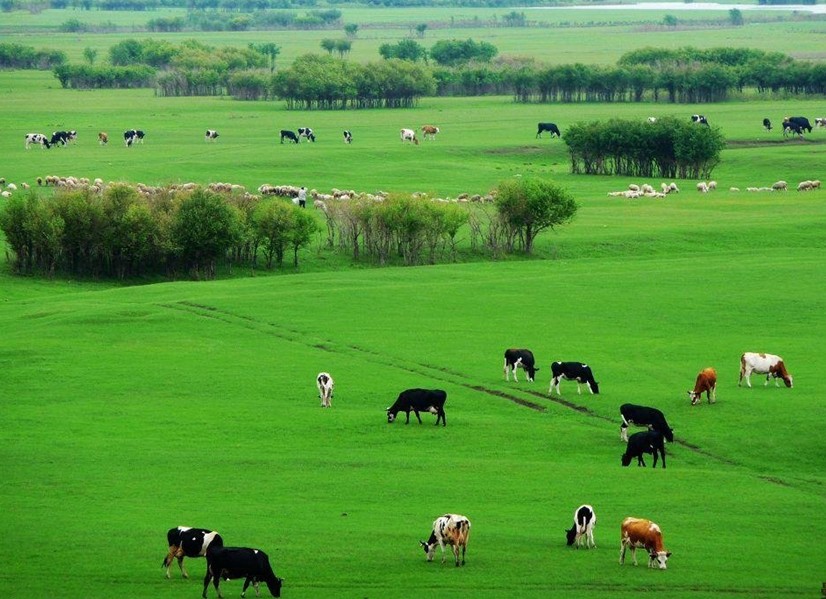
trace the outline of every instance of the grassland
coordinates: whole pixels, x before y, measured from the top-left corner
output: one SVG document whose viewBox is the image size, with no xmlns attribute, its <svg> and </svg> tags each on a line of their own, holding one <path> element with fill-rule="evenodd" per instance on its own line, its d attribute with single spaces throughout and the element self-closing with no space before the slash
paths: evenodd
<svg viewBox="0 0 826 599">
<path fill-rule="evenodd" d="M 822 540 L 826 534 L 824 391 L 826 192 L 773 194 L 729 193 L 727 188 L 824 177 L 824 132 L 801 141 L 762 131 L 761 118 L 822 114 L 822 100 L 735 102 L 709 106 L 627 105 L 518 106 L 507 98 L 425 99 L 413 110 L 322 113 L 288 112 L 278 103 L 243 103 L 219 98 L 157 99 L 148 91 L 80 92 L 61 90 L 48 73 L 4 72 L 0 74 L 0 176 L 18 183 L 51 173 L 153 183 L 224 180 L 255 187 L 263 183 L 429 192 L 439 195 L 486 191 L 505 177 L 548 176 L 570 188 L 582 207 L 572 224 L 542 238 L 535 259 L 396 269 L 363 269 L 323 253 L 318 240 L 291 275 L 145 285 L 21 278 L 0 269 L 0 469 L 2 476 L 0 533 L 8 547 L 0 587 L 5 597 L 200 597 L 204 561 L 188 562 L 192 580 L 162 578 L 165 530 L 179 524 L 214 527 L 232 544 L 258 546 L 269 553 L 288 598 L 530 597 L 816 597 L 824 580 Z M 700 196 L 689 181 L 665 201 L 618 201 L 605 195 L 630 183 L 629 179 L 570 176 L 562 141 L 533 138 L 537 120 L 572 121 L 705 113 L 730 142 L 714 175 L 722 189 Z M 668 450 L 668 469 L 621 468 L 618 406 L 629 401 L 663 409 L 678 439 Z M 629 514 L 659 522 L 672 557 L 667 572 L 617 565 L 620 521 Z M 474 522 L 465 569 L 426 563 L 418 545 L 434 518 L 448 510 L 466 514 Z M 401 390 L 416 385 L 447 390 L 447 427 L 386 422 L 384 410 Z M 746 350 L 779 352 L 795 377 L 795 388 L 737 387 L 737 357 Z M 588 361 L 600 382 L 600 396 L 576 395 L 573 383 L 562 383 L 563 399 L 547 397 L 549 363 L 556 359 Z M 574 509 L 586 501 L 597 509 L 596 551 L 572 551 L 562 542 Z M 532 347 L 542 368 L 536 384 L 503 382 L 501 352 L 508 346 Z M 699 369 L 711 365 L 719 374 L 718 404 L 691 407 L 685 394 Z M 79 129 L 77 146 L 46 151 L 22 149 L 25 132 Z M 413 147 L 398 142 L 397 129 L 426 122 L 443 127 L 438 141 Z M 273 132 L 308 124 L 318 132 L 318 143 L 281 147 Z M 338 381 L 332 410 L 320 409 L 312 378 L 327 369 Z M 126 149 L 116 135 L 129 126 L 148 130 L 146 144 Z M 202 134 L 208 126 L 222 132 L 218 144 L 205 145 Z M 117 138 L 106 148 L 94 141 L 100 129 Z M 345 126 L 356 134 L 352 147 L 338 139 Z M 226 597 L 241 592 L 236 582 L 222 585 Z"/>
</svg>

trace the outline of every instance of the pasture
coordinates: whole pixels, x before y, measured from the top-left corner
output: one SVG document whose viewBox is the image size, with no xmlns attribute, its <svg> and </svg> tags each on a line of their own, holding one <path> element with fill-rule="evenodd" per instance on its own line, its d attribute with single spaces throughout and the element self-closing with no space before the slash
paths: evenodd
<svg viewBox="0 0 826 599">
<path fill-rule="evenodd" d="M 825 131 L 794 140 L 761 130 L 763 116 L 779 123 L 785 113 L 823 116 L 823 100 L 738 101 L 715 105 L 514 105 L 509 98 L 424 99 L 412 110 L 349 112 L 289 112 L 279 103 L 242 103 L 223 98 L 155 98 L 149 90 L 79 92 L 62 90 L 49 73 L 0 72 L 0 176 L 19 183 L 50 174 L 152 183 L 226 181 L 255 188 L 264 183 L 456 195 L 485 192 L 510 176 L 546 176 L 570 188 L 581 207 L 573 223 L 540 238 L 535 259 L 387 269 L 362 268 L 323 252 L 320 236 L 289 276 L 246 276 L 203 283 L 136 284 L 20 278 L 0 270 L 0 464 L 3 474 L 0 531 L 8 548 L 0 593 L 12 597 L 200 597 L 205 560 L 186 560 L 191 580 L 163 578 L 166 529 L 179 525 L 215 528 L 229 544 L 262 548 L 285 583 L 282 596 L 291 598 L 528 597 L 778 597 L 817 596 L 824 581 L 822 539 L 826 534 L 824 371 L 825 192 L 731 193 L 727 188 L 824 177 Z M 572 122 L 699 112 L 722 129 L 729 143 L 714 174 L 719 190 L 698 195 L 692 181 L 677 181 L 683 192 L 663 200 L 621 200 L 605 195 L 632 182 L 623 178 L 571 176 L 563 141 L 534 138 L 537 121 Z M 660 408 L 675 431 L 666 470 L 620 466 L 619 405 L 628 402 Z M 631 514 L 658 522 L 672 556 L 665 572 L 618 563 L 620 521 Z M 420 546 L 436 517 L 449 511 L 465 514 L 472 523 L 465 568 L 426 562 Z M 386 421 L 384 409 L 410 386 L 446 389 L 447 426 Z M 794 377 L 795 387 L 737 387 L 738 356 L 750 350 L 780 353 Z M 547 394 L 553 360 L 582 360 L 593 368 L 601 393 L 576 395 L 576 383 L 562 381 L 562 399 Z M 502 351 L 513 346 L 532 348 L 541 368 L 534 384 L 503 381 Z M 576 506 L 593 504 L 597 515 L 594 550 L 572 550 L 563 540 Z M 78 129 L 78 144 L 65 148 L 23 150 L 25 132 Z M 706 365 L 718 371 L 717 404 L 691 406 L 686 392 Z M 397 130 L 428 123 L 442 127 L 437 141 L 403 146 Z M 313 378 L 324 369 L 337 380 L 331 409 L 320 409 Z M 313 126 L 318 142 L 278 145 L 277 130 Z M 147 131 L 146 143 L 126 149 L 120 134 L 133 126 Z M 225 596 L 238 596 L 240 581 L 221 584 Z M 207 127 L 222 133 L 214 145 L 202 139 Z M 106 148 L 96 142 L 100 129 L 113 138 Z M 341 142 L 343 128 L 354 130 L 353 145 Z"/>
</svg>

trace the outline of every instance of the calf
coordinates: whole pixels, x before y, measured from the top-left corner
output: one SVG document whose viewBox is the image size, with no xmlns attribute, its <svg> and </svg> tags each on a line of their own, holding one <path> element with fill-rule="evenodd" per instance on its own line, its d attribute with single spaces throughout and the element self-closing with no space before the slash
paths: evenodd
<svg viewBox="0 0 826 599">
<path fill-rule="evenodd" d="M 406 412 L 406 424 L 409 424 L 410 418 L 410 413 L 412 410 L 421 425 L 422 422 L 419 412 L 429 412 L 437 416 L 436 425 L 441 421 L 446 427 L 446 420 L 444 408 L 444 404 L 446 400 L 446 392 L 442 390 L 428 390 L 416 388 L 403 391 L 398 397 L 394 404 L 386 409 L 388 422 L 389 423 L 395 422 L 398 412 L 402 411 Z"/>
<path fill-rule="evenodd" d="M 816 118 L 815 119 L 815 126 L 818 127 L 822 127 L 826 126 L 826 117 L 818 117 Z"/>
<path fill-rule="evenodd" d="M 768 131 L 772 130 L 772 125 L 770 119 L 768 118 L 764 118 L 762 122 L 764 128 Z"/>
<path fill-rule="evenodd" d="M 623 520 L 621 527 L 621 547 L 619 563 L 624 564 L 626 549 L 630 547 L 634 565 L 637 566 L 636 553 L 636 548 L 641 547 L 649 552 L 649 568 L 656 566 L 660 569 L 667 569 L 666 563 L 671 553 L 664 549 L 661 530 L 658 525 L 646 519 L 628 517 Z"/>
<path fill-rule="evenodd" d="M 29 133 L 25 135 L 25 149 L 30 149 L 30 144 L 36 144 L 41 146 L 41 150 L 44 147 L 48 149 L 51 145 L 49 139 L 46 135 L 38 133 Z"/>
<path fill-rule="evenodd" d="M 414 130 L 404 128 L 400 130 L 401 142 L 410 141 L 415 145 L 418 145 L 419 143 Z"/>
<path fill-rule="evenodd" d="M 740 386 L 744 377 L 748 387 L 751 387 L 750 377 L 753 372 L 760 374 L 766 374 L 766 380 L 763 386 L 767 385 L 771 377 L 782 379 L 787 387 L 793 387 L 793 379 L 786 369 L 783 359 L 778 356 L 770 354 L 749 352 L 746 352 L 741 355 L 740 364 L 740 374 L 738 384 Z M 775 380 L 776 387 L 780 384 Z"/>
<path fill-rule="evenodd" d="M 717 378 L 716 371 L 710 367 L 702 370 L 697 376 L 693 390 L 689 390 L 688 393 L 692 405 L 699 403 L 703 392 L 706 392 L 708 403 L 716 403 L 716 390 Z"/>
<path fill-rule="evenodd" d="M 345 130 L 343 131 L 344 143 L 348 144 L 352 143 L 352 134 L 350 130 Z"/>
<path fill-rule="evenodd" d="M 666 468 L 665 452 L 663 435 L 659 431 L 653 430 L 635 433 L 629 438 L 625 454 L 622 455 L 621 462 L 624 467 L 629 466 L 633 458 L 637 458 L 638 466 L 646 467 L 643 456 L 644 453 L 653 454 L 654 463 L 652 467 L 656 468 L 659 453 L 662 458 L 663 469 Z"/>
<path fill-rule="evenodd" d="M 440 131 L 439 127 L 434 126 L 430 125 L 425 125 L 420 128 L 423 134 L 423 139 L 426 140 L 428 139 L 435 140 L 436 136 Z"/>
<path fill-rule="evenodd" d="M 321 407 L 331 407 L 331 399 L 333 395 L 334 381 L 330 374 L 326 372 L 322 372 L 317 375 L 316 380 L 318 390 L 321 401 Z"/>
<path fill-rule="evenodd" d="M 541 138 L 541 132 L 549 132 L 551 137 L 558 136 L 556 137 L 561 137 L 560 131 L 557 125 L 553 123 L 547 123 L 539 122 L 538 125 L 538 129 L 535 138 Z"/>
<path fill-rule="evenodd" d="M 216 590 L 219 598 L 223 597 L 219 587 L 221 579 L 227 580 L 245 578 L 242 590 L 241 597 L 245 597 L 246 590 L 252 582 L 258 596 L 260 582 L 264 582 L 273 597 L 280 597 L 283 579 L 276 577 L 269 562 L 267 554 L 258 549 L 235 547 L 210 547 L 206 554 L 207 560 L 207 572 L 204 580 L 203 599 L 207 598 L 207 590 L 211 579 Z"/>
<path fill-rule="evenodd" d="M 663 414 L 660 410 L 653 408 L 631 404 L 623 404 L 620 409 L 622 419 L 621 428 L 621 440 L 628 442 L 627 429 L 630 424 L 638 426 L 646 426 L 650 429 L 659 431 L 670 443 L 674 441 L 673 430 L 669 427 Z"/>
<path fill-rule="evenodd" d="M 299 143 L 302 138 L 305 138 L 311 142 L 315 142 L 315 137 L 314 133 L 312 129 L 308 127 L 299 127 L 298 130 L 298 137 Z"/>
<path fill-rule="evenodd" d="M 131 129 L 124 132 L 125 145 L 129 147 L 137 142 L 143 143 L 143 140 L 146 134 L 141 130 Z"/>
<path fill-rule="evenodd" d="M 517 375 L 517 368 L 521 368 L 525 370 L 528 381 L 534 382 L 535 373 L 540 369 L 536 367 L 534 357 L 531 351 L 527 349 L 518 349 L 512 348 L 506 350 L 504 354 L 504 364 L 503 371 L 507 382 L 512 370 L 515 382 L 518 382 Z"/>
<path fill-rule="evenodd" d="M 297 144 L 299 141 L 298 137 L 294 131 L 288 130 L 280 130 L 280 143 L 283 144 L 286 137 L 287 140 Z"/>
<path fill-rule="evenodd" d="M 189 578 L 183 563 L 184 557 L 204 557 L 210 547 L 223 547 L 223 539 L 217 532 L 206 529 L 179 526 L 168 531 L 167 535 L 169 550 L 163 561 L 163 566 L 166 570 L 166 577 L 170 579 L 170 567 L 173 560 L 177 559 L 183 578 Z"/>
<path fill-rule="evenodd" d="M 559 385 L 560 379 L 575 380 L 577 383 L 578 394 L 581 394 L 581 384 L 585 383 L 588 387 L 591 394 L 599 394 L 599 389 L 598 382 L 595 381 L 590 367 L 586 364 L 578 362 L 553 362 L 551 365 L 552 377 L 549 391 L 549 395 L 555 386 L 558 395 L 561 395 Z"/>
<path fill-rule="evenodd" d="M 209 142 L 210 141 L 215 141 L 219 137 L 219 133 L 215 130 L 206 130 L 205 137 L 205 141 Z"/>
<path fill-rule="evenodd" d="M 427 542 L 420 541 L 429 562 L 433 560 L 437 544 L 441 549 L 443 564 L 445 560 L 445 545 L 450 545 L 454 554 L 456 567 L 460 566 L 459 557 L 460 547 L 462 555 L 461 565 L 465 565 L 465 556 L 471 523 L 467 517 L 457 514 L 445 514 L 434 521 L 431 534 Z"/>
<path fill-rule="evenodd" d="M 108 144 L 109 138 L 108 134 L 105 132 L 99 132 L 98 137 L 99 143 L 100 145 L 104 145 Z"/>
<path fill-rule="evenodd" d="M 592 506 L 585 504 L 575 510 L 574 515 L 574 523 L 572 529 L 566 530 L 567 544 L 569 546 L 576 544 L 577 549 L 584 544 L 586 548 L 596 548 L 593 536 L 593 532 L 596 522 L 596 517 Z"/>
<path fill-rule="evenodd" d="M 691 119 L 694 123 L 708 126 L 709 124 L 705 116 L 703 115 L 696 114 L 691 116 Z"/>
</svg>

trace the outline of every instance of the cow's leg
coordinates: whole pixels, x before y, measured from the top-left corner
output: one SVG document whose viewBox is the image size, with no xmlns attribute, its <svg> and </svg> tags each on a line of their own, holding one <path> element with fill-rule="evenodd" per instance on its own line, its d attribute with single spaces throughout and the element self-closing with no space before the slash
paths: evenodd
<svg viewBox="0 0 826 599">
<path fill-rule="evenodd" d="M 638 564 L 636 556 L 636 546 L 632 544 L 630 548 L 634 566 L 637 566 Z"/>
<path fill-rule="evenodd" d="M 442 421 L 443 426 L 446 427 L 446 414 L 443 408 L 444 407 L 440 408 L 440 414 Z M 438 425 L 438 416 L 437 418 L 436 425 Z"/>
<path fill-rule="evenodd" d="M 654 462 L 653 464 L 653 468 L 656 468 L 658 457 L 659 450 L 656 448 L 652 448 L 653 458 Z"/>
<path fill-rule="evenodd" d="M 203 599 L 206 599 L 207 595 L 207 591 L 209 584 L 210 580 L 212 577 L 209 565 L 208 565 L 204 580 L 204 586 L 202 596 Z M 217 583 L 215 583 L 215 584 L 217 588 Z"/>
<path fill-rule="evenodd" d="M 624 564 L 625 556 L 627 547 L 624 541 L 621 541 L 621 547 L 619 560 L 619 564 L 622 565 Z"/>
<path fill-rule="evenodd" d="M 579 380 L 577 378 L 577 389 L 578 395 L 581 395 L 581 384 Z"/>
<path fill-rule="evenodd" d="M 509 373 L 510 375 L 507 359 L 506 357 L 504 362 L 503 369 L 503 373 L 506 381 L 509 381 Z"/>
<path fill-rule="evenodd" d="M 406 412 L 406 424 L 409 424 L 410 418 L 410 410 L 409 408 Z"/>
<path fill-rule="evenodd" d="M 667 468 L 666 467 L 666 453 L 664 449 L 664 444 L 663 442 L 663 447 L 660 452 L 661 453 L 662 465 L 663 469 Z"/>
<path fill-rule="evenodd" d="M 627 432 L 628 425 L 623 416 L 623 421 L 621 425 L 621 441 L 625 441 L 626 442 L 628 441 Z"/>
<path fill-rule="evenodd" d="M 418 410 L 414 409 L 413 411 L 420 425 L 421 423 L 422 425 L 422 421 Z"/>
<path fill-rule="evenodd" d="M 181 571 L 183 578 L 188 578 L 188 572 L 187 572 L 183 562 L 184 560 L 184 555 L 179 555 L 177 558 L 179 567 Z"/>
</svg>

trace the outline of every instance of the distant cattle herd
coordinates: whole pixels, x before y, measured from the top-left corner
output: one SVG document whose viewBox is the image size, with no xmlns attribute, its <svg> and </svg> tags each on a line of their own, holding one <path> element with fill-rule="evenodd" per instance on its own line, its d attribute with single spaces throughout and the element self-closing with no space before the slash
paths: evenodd
<svg viewBox="0 0 826 599">
<path fill-rule="evenodd" d="M 206 557 L 207 564 L 202 596 L 206 598 L 210 580 L 221 597 L 220 580 L 243 579 L 242 597 L 251 583 L 258 594 L 260 583 L 265 583 L 273 597 L 280 597 L 283 579 L 276 576 L 266 553 L 259 549 L 244 547 L 226 547 L 221 535 L 213 530 L 180 526 L 167 531 L 168 552 L 162 564 L 169 579 L 171 564 L 177 559 L 183 578 L 189 577 L 183 562 L 184 557 Z M 620 437 L 627 445 L 621 457 L 621 466 L 628 466 L 636 459 L 638 466 L 645 467 L 644 453 L 652 454 L 654 469 L 661 460 L 662 468 L 666 468 L 665 442 L 674 442 L 674 432 L 662 411 L 652 407 L 625 403 L 620 406 Z M 641 548 L 648 554 L 648 567 L 665 570 L 671 553 L 664 547 L 662 531 L 656 523 L 644 518 L 626 517 L 620 524 L 620 566 L 624 563 L 626 552 L 630 548 L 633 562 L 637 566 L 636 549 Z M 452 550 L 455 566 L 464 566 L 471 525 L 468 517 L 455 513 L 447 513 L 436 518 L 427 541 L 420 541 L 428 562 L 432 561 L 438 547 L 445 563 L 447 546 Z M 421 425 L 421 411 L 436 415 L 436 424 L 446 425 L 445 412 L 446 390 L 413 388 L 401 392 L 394 403 L 386 409 L 388 423 L 394 423 L 399 412 L 406 412 L 405 424 L 409 424 L 411 410 Z M 765 353 L 745 352 L 740 356 L 740 373 L 738 387 L 744 379 L 749 388 L 751 373 L 766 374 L 765 386 L 774 378 L 777 386 L 781 379 L 787 387 L 793 387 L 793 379 L 780 356 Z M 588 364 L 574 361 L 553 361 L 550 366 L 550 386 L 547 395 L 560 394 L 559 384 L 562 379 L 577 382 L 579 395 L 583 384 L 595 395 L 601 391 Z M 594 533 L 597 518 L 593 505 L 583 504 L 574 510 L 573 527 L 565 530 L 567 546 L 596 548 Z M 509 383 L 511 375 L 518 384 L 517 370 L 523 369 L 528 382 L 534 382 L 538 368 L 533 352 L 524 348 L 507 348 L 504 353 L 504 379 Z M 717 376 L 714 367 L 700 370 L 693 389 L 688 392 L 691 406 L 697 405 L 705 392 L 709 404 L 716 403 Z M 331 407 L 334 384 L 332 374 L 320 371 L 314 379 L 322 407 Z M 631 425 L 646 429 L 628 436 L 627 430 Z"/>
</svg>

